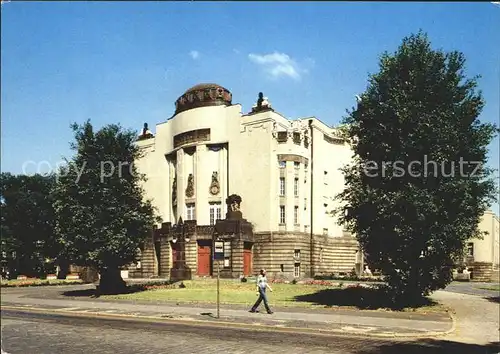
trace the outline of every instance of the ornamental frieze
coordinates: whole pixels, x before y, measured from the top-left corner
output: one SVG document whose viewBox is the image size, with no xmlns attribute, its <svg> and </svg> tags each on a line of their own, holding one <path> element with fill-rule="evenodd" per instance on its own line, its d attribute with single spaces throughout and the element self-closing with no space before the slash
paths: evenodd
<svg viewBox="0 0 500 354">
<path fill-rule="evenodd" d="M 277 155 L 278 161 L 287 161 L 298 162 L 305 165 L 308 165 L 308 158 L 299 155 L 291 154 L 279 154 Z"/>
<path fill-rule="evenodd" d="M 338 137 L 332 137 L 328 136 L 325 134 L 323 134 L 323 137 L 325 141 L 331 144 L 341 145 L 345 142 L 344 141 L 342 138 Z"/>
<path fill-rule="evenodd" d="M 227 89 L 215 84 L 205 84 L 203 85 L 199 85 L 192 88 L 178 98 L 175 104 L 176 108 L 176 114 L 193 108 L 208 106 L 227 105 L 232 105 L 232 94 Z"/>
<path fill-rule="evenodd" d="M 173 139 L 173 143 L 174 149 L 186 144 L 205 141 L 210 141 L 210 128 L 205 128 L 207 129 L 202 129 L 194 130 L 182 133 L 175 135 Z"/>
</svg>

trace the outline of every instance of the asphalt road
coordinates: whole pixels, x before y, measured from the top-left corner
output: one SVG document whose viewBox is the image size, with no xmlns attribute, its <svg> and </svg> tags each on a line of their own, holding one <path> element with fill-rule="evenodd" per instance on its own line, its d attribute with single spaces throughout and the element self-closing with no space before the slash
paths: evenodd
<svg viewBox="0 0 500 354">
<path fill-rule="evenodd" d="M 235 329 L 225 329 L 163 323 L 151 323 L 128 320 L 118 320 L 102 319 L 90 317 L 86 318 L 39 314 L 20 311 L 2 310 L 1 316 L 2 336 L 2 350 L 9 354 L 47 354 L 82 353 L 105 354 L 109 353 L 132 354 L 152 353 L 159 354 L 173 352 L 178 354 L 191 353 L 345 353 L 373 354 L 378 353 L 468 353 L 497 353 L 498 349 L 462 344 L 440 340 L 397 341 L 360 337 L 310 335 Z"/>
<path fill-rule="evenodd" d="M 496 297 L 500 296 L 500 291 L 483 289 L 497 285 L 499 283 L 487 283 L 465 282 L 453 282 L 445 288 L 445 291 L 450 292 L 463 294 L 480 296 L 485 297 Z"/>
</svg>

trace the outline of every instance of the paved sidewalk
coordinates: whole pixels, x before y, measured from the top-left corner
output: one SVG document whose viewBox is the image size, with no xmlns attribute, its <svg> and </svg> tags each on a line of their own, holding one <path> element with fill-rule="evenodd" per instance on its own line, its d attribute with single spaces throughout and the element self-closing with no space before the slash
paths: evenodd
<svg viewBox="0 0 500 354">
<path fill-rule="evenodd" d="M 349 334 L 360 334 L 369 336 L 392 337 L 428 337 L 447 333 L 453 329 L 453 324 L 451 319 L 442 315 L 431 314 L 427 315 L 395 314 L 387 312 L 343 311 L 324 311 L 293 309 L 281 309 L 275 308 L 275 313 L 269 316 L 266 312 L 253 314 L 244 309 L 240 309 L 225 305 L 221 305 L 219 319 L 215 318 L 216 314 L 216 306 L 199 306 L 164 304 L 160 303 L 130 302 L 93 299 L 66 298 L 59 295 L 58 291 L 46 292 L 44 296 L 38 296 L 37 291 L 2 291 L 1 302 L 3 307 L 11 306 L 62 312 L 69 314 L 80 314 L 110 316 L 124 316 L 136 318 L 147 318 L 153 320 L 167 320 L 186 321 L 217 325 L 222 324 L 233 326 L 251 326 L 255 328 L 265 328 L 322 331 Z"/>
<path fill-rule="evenodd" d="M 455 317 L 457 322 L 455 331 L 446 337 L 446 339 L 464 343 L 472 343 L 480 345 L 486 345 L 490 343 L 497 343 L 498 349 L 497 353 L 500 353 L 500 303 L 490 298 L 485 298 L 478 296 L 441 291 L 437 291 L 432 296 L 432 298 L 454 309 Z"/>
</svg>

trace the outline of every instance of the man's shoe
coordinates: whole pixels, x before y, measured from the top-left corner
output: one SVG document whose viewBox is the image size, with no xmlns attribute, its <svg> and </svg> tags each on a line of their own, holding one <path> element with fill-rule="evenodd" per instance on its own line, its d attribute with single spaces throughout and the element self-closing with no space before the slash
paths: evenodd
<svg viewBox="0 0 500 354">
<path fill-rule="evenodd" d="M 259 311 L 257 310 L 252 309 L 248 312 L 252 313 L 256 313 Z"/>
<path fill-rule="evenodd" d="M 273 314 L 275 312 L 271 311 L 266 312 L 269 314 Z"/>
</svg>

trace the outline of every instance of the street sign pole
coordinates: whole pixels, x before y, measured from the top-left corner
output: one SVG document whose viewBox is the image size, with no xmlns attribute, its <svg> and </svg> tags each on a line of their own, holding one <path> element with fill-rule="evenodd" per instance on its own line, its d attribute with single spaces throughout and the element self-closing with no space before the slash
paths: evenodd
<svg viewBox="0 0 500 354">
<path fill-rule="evenodd" d="M 214 259 L 217 263 L 217 318 L 221 317 L 220 316 L 220 261 L 225 259 L 224 258 L 224 242 L 222 241 L 215 241 L 214 246 Z"/>
<path fill-rule="evenodd" d="M 220 261 L 217 261 L 217 318 L 221 317 L 220 316 Z"/>
</svg>

